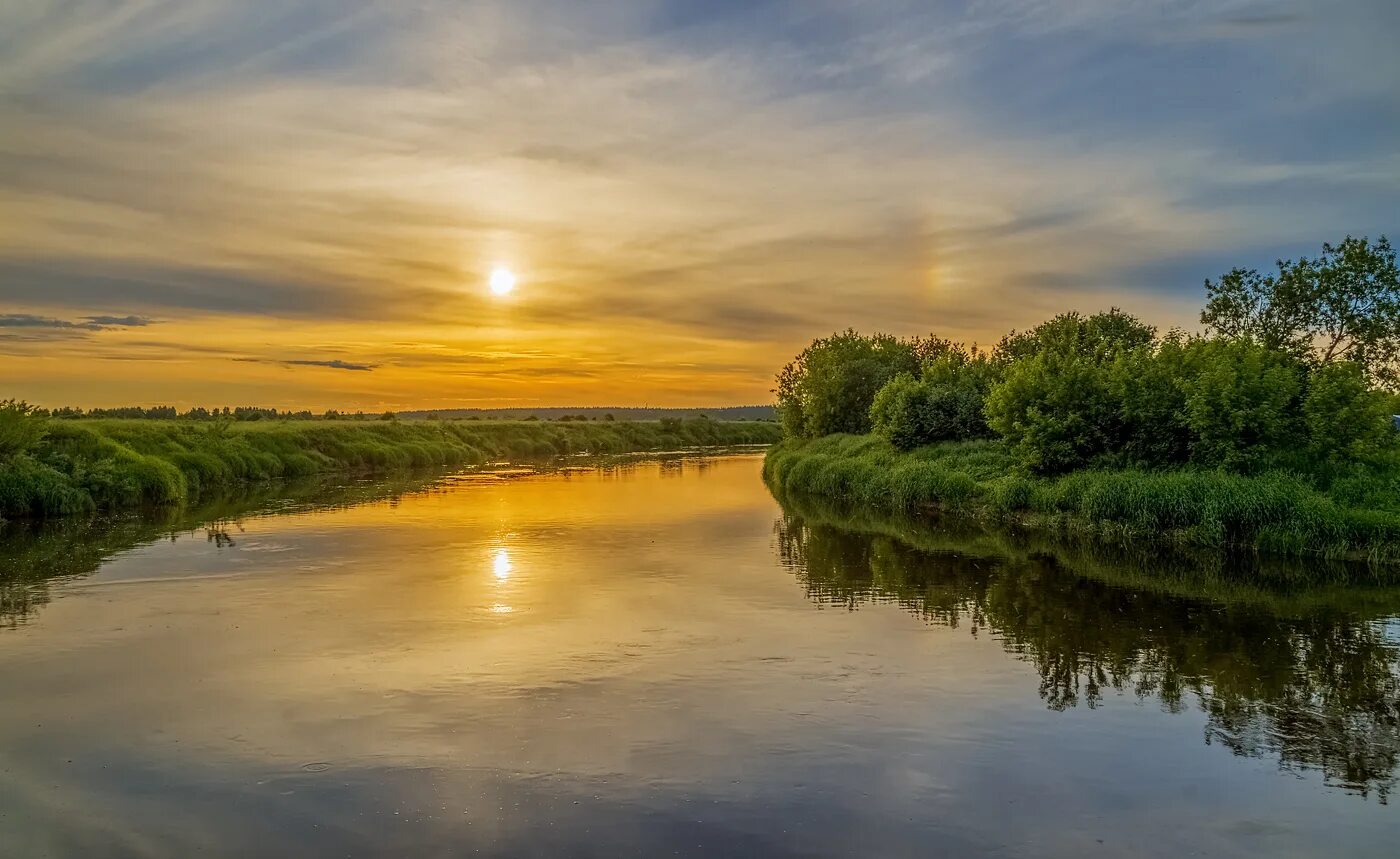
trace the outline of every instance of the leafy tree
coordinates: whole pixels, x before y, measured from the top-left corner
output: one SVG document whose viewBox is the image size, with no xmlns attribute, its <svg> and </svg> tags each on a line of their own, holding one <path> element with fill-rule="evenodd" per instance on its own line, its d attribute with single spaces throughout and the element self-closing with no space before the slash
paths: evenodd
<svg viewBox="0 0 1400 859">
<path fill-rule="evenodd" d="M 873 431 L 900 450 L 909 450 L 931 442 L 941 429 L 941 413 L 933 401 L 933 393 L 927 384 L 907 373 L 901 373 L 880 388 L 872 402 L 871 415 Z"/>
<path fill-rule="evenodd" d="M 1119 412 L 1106 365 L 1072 352 L 1045 351 L 1010 365 L 1003 380 L 991 389 L 986 401 L 986 416 L 990 427 L 1007 440 L 1026 467 L 1037 473 L 1058 473 L 1080 467 L 1109 452 L 1116 437 Z"/>
<path fill-rule="evenodd" d="M 778 409 L 784 429 L 790 436 L 815 437 L 839 432 L 862 433 L 870 431 L 870 408 L 879 389 L 901 372 L 913 374 L 919 371 L 919 359 L 912 344 L 889 335 L 866 336 L 849 330 L 826 338 L 817 339 L 782 370 L 777 379 Z"/>
<path fill-rule="evenodd" d="M 36 408 L 26 402 L 7 399 L 0 402 L 0 459 L 6 459 L 25 452 L 34 447 L 45 435 L 44 421 L 36 412 Z"/>
<path fill-rule="evenodd" d="M 1369 459 L 1394 437 L 1389 396 L 1370 388 L 1364 368 L 1356 362 L 1345 361 L 1324 364 L 1309 375 L 1307 393 L 1302 402 L 1302 414 L 1310 444 L 1310 453 L 1316 458 L 1336 461 Z"/>
<path fill-rule="evenodd" d="M 922 378 L 916 379 L 907 373 L 897 376 L 877 392 L 871 408 L 871 416 L 874 432 L 890 441 L 895 447 L 906 450 L 939 441 L 979 438 L 991 435 L 984 413 L 985 398 L 997 370 L 986 356 L 956 346 L 925 364 Z"/>
<path fill-rule="evenodd" d="M 1216 281 L 1205 281 L 1208 299 L 1200 320 L 1224 337 L 1250 337 L 1265 347 L 1311 357 L 1318 362 L 1351 361 L 1361 364 L 1374 379 L 1393 387 L 1400 381 L 1397 357 L 1400 353 L 1400 274 L 1394 250 L 1384 235 L 1373 245 L 1367 239 L 1348 236 L 1338 245 L 1324 243 L 1321 255 L 1314 259 L 1277 260 L 1278 274 L 1261 275 L 1257 270 L 1236 268 Z"/>
<path fill-rule="evenodd" d="M 1121 398 L 1132 392 L 1136 403 L 1147 401 L 1152 392 L 1116 382 L 1131 372 L 1130 356 L 1139 361 L 1150 359 L 1156 330 L 1117 308 L 1087 317 L 1073 312 L 1060 315 L 1027 332 L 1015 332 L 1002 339 L 994 353 L 995 361 L 1006 366 L 1004 378 L 987 393 L 986 415 L 989 426 L 1008 441 L 1027 468 L 1039 473 L 1057 473 L 1083 466 L 1121 449 L 1124 432 Z M 1144 439 L 1152 433 L 1148 413 L 1138 416 L 1138 435 Z"/>
<path fill-rule="evenodd" d="M 1118 437 L 1113 440 L 1115 456 L 1122 466 L 1154 468 L 1184 463 L 1189 459 L 1192 436 L 1185 414 L 1185 393 L 1181 383 L 1188 373 L 1190 342 L 1181 332 L 1172 331 L 1155 347 L 1129 350 L 1116 356 L 1108 368 L 1108 384 L 1118 412 L 1117 423 Z"/>
<path fill-rule="evenodd" d="M 1117 353 L 1150 345 L 1156 336 L 1156 329 L 1117 308 L 1087 317 L 1075 312 L 1061 314 L 1028 331 L 1010 333 L 1000 341 L 993 354 L 1000 363 L 1009 364 L 1049 351 L 1065 355 L 1072 354 L 1098 362 L 1109 360 Z"/>
<path fill-rule="evenodd" d="M 1212 339 L 1193 342 L 1187 359 L 1189 371 L 1181 383 L 1185 396 L 1185 412 L 1192 435 L 1191 458 L 1194 463 L 1248 472 L 1277 462 L 1280 455 L 1298 447 L 1303 439 L 1299 408 L 1307 369 L 1297 358 L 1247 339 Z"/>
</svg>

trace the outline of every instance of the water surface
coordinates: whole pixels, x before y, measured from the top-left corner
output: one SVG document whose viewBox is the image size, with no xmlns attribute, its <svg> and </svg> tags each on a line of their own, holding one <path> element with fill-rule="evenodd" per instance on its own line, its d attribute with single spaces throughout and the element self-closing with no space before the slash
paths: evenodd
<svg viewBox="0 0 1400 859">
<path fill-rule="evenodd" d="M 762 486 L 758 456 L 676 459 L 570 472 L 308 490 L 181 516 L 9 534 L 0 547 L 7 574 L 0 594 L 0 854 L 7 856 L 691 856 L 1390 856 L 1400 827 L 1391 798 L 1400 748 L 1400 601 L 1393 592 L 1348 590 L 1278 594 L 1108 559 L 930 528 L 926 533 L 780 506 Z"/>
</svg>

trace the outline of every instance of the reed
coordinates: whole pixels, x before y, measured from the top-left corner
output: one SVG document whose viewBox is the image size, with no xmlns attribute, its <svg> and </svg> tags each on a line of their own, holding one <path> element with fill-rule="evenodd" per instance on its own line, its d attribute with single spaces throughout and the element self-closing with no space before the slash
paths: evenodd
<svg viewBox="0 0 1400 859">
<path fill-rule="evenodd" d="M 1386 565 L 1400 563 L 1400 478 L 1393 474 L 1352 475 L 1325 488 L 1304 477 L 1283 472 L 1243 475 L 1214 470 L 1083 470 L 1057 477 L 1037 477 L 1024 473 L 1001 441 L 954 442 L 903 453 L 872 436 L 835 435 L 808 441 L 788 439 L 770 449 L 763 470 L 769 485 L 782 494 L 814 495 L 893 513 L 951 511 L 982 520 L 1125 541 L 1156 540 L 1187 546 L 1252 549 L 1283 556 L 1359 560 Z"/>
</svg>

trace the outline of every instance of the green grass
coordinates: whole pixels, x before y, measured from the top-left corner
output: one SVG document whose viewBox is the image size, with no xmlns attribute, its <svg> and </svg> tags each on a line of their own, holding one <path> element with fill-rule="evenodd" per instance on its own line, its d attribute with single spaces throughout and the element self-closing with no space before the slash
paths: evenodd
<svg viewBox="0 0 1400 859">
<path fill-rule="evenodd" d="M 775 424 L 760 422 L 721 422 L 705 420 L 646 422 L 394 422 L 268 421 L 225 424 L 151 420 L 48 420 L 43 439 L 27 451 L 0 459 L 0 517 L 43 517 L 137 507 L 179 505 L 204 495 L 260 481 L 328 473 L 373 473 L 474 465 L 505 459 L 541 459 L 578 454 L 610 454 L 707 446 L 764 444 L 776 441 L 781 431 Z"/>
<path fill-rule="evenodd" d="M 1309 480 L 1283 472 L 1249 476 L 1203 470 L 1156 472 L 1128 470 L 1085 470 L 1054 478 L 1036 478 L 1022 472 L 1002 443 L 994 441 L 949 443 L 901 453 L 875 437 L 835 435 L 808 441 L 788 439 L 770 449 L 765 461 L 764 476 L 778 494 L 819 496 L 886 513 L 944 511 L 999 523 L 1125 541 L 1158 540 L 1180 545 L 1212 548 L 1243 547 L 1283 556 L 1362 560 L 1381 566 L 1400 562 L 1400 482 L 1390 475 L 1345 478 L 1333 484 L 1333 493 L 1322 492 Z"/>
</svg>

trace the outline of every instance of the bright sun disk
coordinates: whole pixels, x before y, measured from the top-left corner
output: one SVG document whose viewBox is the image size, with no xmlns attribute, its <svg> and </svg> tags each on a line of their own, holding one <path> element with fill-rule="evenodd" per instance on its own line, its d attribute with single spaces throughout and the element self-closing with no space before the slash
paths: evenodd
<svg viewBox="0 0 1400 859">
<path fill-rule="evenodd" d="M 492 270 L 489 280 L 490 290 L 497 295 L 506 295 L 514 289 L 516 282 L 516 277 L 509 269 L 503 266 L 497 266 Z"/>
</svg>

